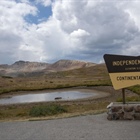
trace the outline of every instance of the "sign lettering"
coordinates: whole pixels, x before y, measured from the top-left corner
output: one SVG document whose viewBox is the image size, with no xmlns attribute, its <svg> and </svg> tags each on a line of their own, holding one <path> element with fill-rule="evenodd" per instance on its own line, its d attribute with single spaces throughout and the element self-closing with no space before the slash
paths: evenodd
<svg viewBox="0 0 140 140">
<path fill-rule="evenodd" d="M 127 56 L 117 55 L 105 54 L 104 57 L 105 62 L 109 73 L 109 75 L 111 79 L 113 86 L 115 89 L 119 89 L 135 85 L 140 84 L 140 56 L 134 57 L 136 56 Z"/>
</svg>

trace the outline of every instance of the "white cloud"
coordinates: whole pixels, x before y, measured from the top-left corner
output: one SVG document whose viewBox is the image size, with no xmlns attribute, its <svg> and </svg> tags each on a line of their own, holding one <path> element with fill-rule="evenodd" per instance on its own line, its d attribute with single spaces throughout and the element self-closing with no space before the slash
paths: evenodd
<svg viewBox="0 0 140 140">
<path fill-rule="evenodd" d="M 0 1 L 0 22 L 1 24 L 0 29 L 6 30 L 10 32 L 14 32 L 16 34 L 22 33 L 26 27 L 27 26 L 28 26 L 25 20 L 24 19 L 25 16 L 29 14 L 36 15 L 37 13 L 37 9 L 34 7 L 26 3 L 17 3 L 14 1 L 9 1 L 11 0 L 3 1 L 4 0 Z"/>
<path fill-rule="evenodd" d="M 0 56 L 1 60 L 0 63 L 10 63 L 20 59 L 34 61 L 45 61 L 49 62 L 58 60 L 59 59 L 78 59 L 87 60 L 95 62 L 102 62 L 102 58 L 105 53 L 120 54 L 138 55 L 139 51 L 140 37 L 140 15 L 139 11 L 140 3 L 139 1 L 119 1 L 115 0 L 111 1 L 93 1 L 89 0 L 73 1 L 57 0 L 52 2 L 51 0 L 35 0 L 36 3 L 39 3 L 45 6 L 49 6 L 52 5 L 52 10 L 53 14 L 45 21 L 43 21 L 37 24 L 32 24 L 28 23 L 24 18 L 30 14 L 36 16 L 37 16 L 38 9 L 28 0 L 18 0 L 18 3 L 14 0 L 0 0 L 0 24 L 1 22 L 0 31 Z"/>
<path fill-rule="evenodd" d="M 87 36 L 91 35 L 86 31 L 81 29 L 79 29 L 74 31 L 69 35 L 72 37 L 77 37 L 78 38 Z"/>
<path fill-rule="evenodd" d="M 18 59 L 17 57 L 19 48 L 23 41 L 23 36 L 24 32 L 28 26 L 28 24 L 24 19 L 25 16 L 29 14 L 35 15 L 37 11 L 38 10 L 34 7 L 26 3 L 17 3 L 13 0 L 1 0 L 0 3 L 0 24 L 1 22 L 0 31 L 0 39 L 1 37 L 0 45 L 0 53 L 2 54 L 3 58 L 2 58 L 0 63 L 5 63 L 3 62 L 9 63 L 14 61 Z M 8 59 L 9 57 L 9 61 Z"/>
<path fill-rule="evenodd" d="M 74 37 L 76 38 L 72 40 L 71 44 L 74 45 L 75 49 L 73 49 L 73 57 L 76 57 L 78 55 L 79 58 L 88 59 L 93 59 L 98 56 L 98 59 L 102 59 L 103 54 L 106 53 L 122 53 L 123 55 L 123 49 L 128 50 L 128 44 L 134 40 L 138 35 L 139 37 L 139 31 L 138 27 L 136 23 L 133 19 L 126 11 L 130 6 L 128 3 L 125 8 L 124 2 L 125 2 L 126 5 L 126 1 L 121 2 L 122 1 L 116 1 L 114 0 L 113 2 L 109 1 L 92 1 L 89 0 L 85 1 L 72 1 L 66 2 L 68 1 L 56 2 L 54 5 L 53 11 L 53 15 L 56 19 L 60 21 L 60 25 L 61 29 L 69 35 Z M 79 36 L 78 29 L 82 29 L 83 30 L 89 34 L 87 38 L 86 36 L 84 41 L 82 38 L 78 38 L 78 41 L 77 38 L 78 34 Z M 74 20 L 76 22 L 71 22 Z M 134 6 L 136 5 L 133 2 Z"/>
</svg>

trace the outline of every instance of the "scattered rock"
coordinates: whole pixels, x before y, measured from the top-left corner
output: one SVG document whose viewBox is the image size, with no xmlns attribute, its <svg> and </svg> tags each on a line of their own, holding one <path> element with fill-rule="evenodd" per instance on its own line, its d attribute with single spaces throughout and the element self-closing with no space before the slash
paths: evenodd
<svg viewBox="0 0 140 140">
<path fill-rule="evenodd" d="M 63 98 L 61 97 L 55 97 L 55 100 L 59 100 Z"/>
</svg>

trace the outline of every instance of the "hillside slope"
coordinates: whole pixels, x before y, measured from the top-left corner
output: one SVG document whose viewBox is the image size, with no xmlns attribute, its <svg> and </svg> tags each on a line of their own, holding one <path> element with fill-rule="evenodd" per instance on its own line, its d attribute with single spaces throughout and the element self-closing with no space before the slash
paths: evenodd
<svg viewBox="0 0 140 140">
<path fill-rule="evenodd" d="M 15 76 L 13 77 L 20 76 L 33 76 L 46 74 L 52 72 L 64 71 L 69 70 L 81 68 L 94 66 L 96 65 L 95 63 L 79 61 L 75 60 L 60 60 L 52 64 L 46 63 L 35 62 L 23 61 L 18 61 L 11 65 L 5 65 L 7 64 L 0 65 L 0 75 L 9 76 Z"/>
</svg>

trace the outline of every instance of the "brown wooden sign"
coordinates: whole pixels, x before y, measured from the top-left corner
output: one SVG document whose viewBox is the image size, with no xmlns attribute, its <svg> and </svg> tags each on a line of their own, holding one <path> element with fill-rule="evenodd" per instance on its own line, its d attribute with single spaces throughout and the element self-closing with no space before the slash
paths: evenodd
<svg viewBox="0 0 140 140">
<path fill-rule="evenodd" d="M 117 55 L 105 54 L 104 57 L 105 62 L 111 79 L 114 89 L 119 89 L 135 85 L 140 84 L 140 56 L 134 57 L 136 56 L 127 56 Z"/>
</svg>

